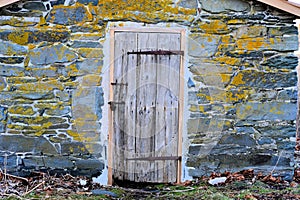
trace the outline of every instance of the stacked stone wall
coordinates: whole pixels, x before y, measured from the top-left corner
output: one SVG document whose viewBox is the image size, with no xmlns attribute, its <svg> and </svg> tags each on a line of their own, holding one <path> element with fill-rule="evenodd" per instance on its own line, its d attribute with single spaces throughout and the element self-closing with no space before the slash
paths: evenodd
<svg viewBox="0 0 300 200">
<path fill-rule="evenodd" d="M 22 1 L 1 8 L 0 15 L 0 163 L 3 167 L 4 157 L 8 159 L 8 170 L 17 173 L 25 173 L 35 169 L 41 169 L 59 171 L 70 171 L 76 174 L 100 174 L 104 167 L 106 147 L 101 139 L 106 137 L 107 133 L 101 132 L 103 117 L 104 96 L 109 94 L 102 87 L 104 56 L 103 50 L 109 23 L 118 21 L 120 27 L 130 22 L 149 24 L 163 24 L 167 27 L 175 24 L 187 30 L 185 61 L 185 73 L 188 78 L 186 89 L 187 125 L 185 142 L 189 143 L 186 156 L 189 176 L 196 177 L 215 171 L 233 171 L 248 168 L 252 168 L 268 173 L 273 172 L 290 180 L 295 165 L 293 155 L 295 146 L 297 102 L 297 74 L 295 69 L 298 63 L 297 57 L 292 54 L 298 49 L 298 32 L 293 21 L 295 17 L 284 12 L 254 1 L 234 0 L 159 0 L 155 1 L 143 0 L 138 1 L 128 0 L 81 0 L 73 1 L 53 0 Z"/>
</svg>

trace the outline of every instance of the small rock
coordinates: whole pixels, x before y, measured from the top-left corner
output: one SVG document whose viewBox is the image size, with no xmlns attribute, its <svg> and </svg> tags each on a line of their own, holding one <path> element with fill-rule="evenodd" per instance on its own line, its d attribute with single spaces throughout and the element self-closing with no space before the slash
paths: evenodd
<svg viewBox="0 0 300 200">
<path fill-rule="evenodd" d="M 87 181 L 82 179 L 79 180 L 81 186 L 85 186 L 87 183 Z"/>
<path fill-rule="evenodd" d="M 92 195 L 108 195 L 112 197 L 116 197 L 115 198 L 119 196 L 114 193 L 110 191 L 98 189 L 94 189 L 96 190 L 92 190 Z"/>
<path fill-rule="evenodd" d="M 217 185 L 222 183 L 226 183 L 224 182 L 228 179 L 225 177 L 219 177 L 212 179 L 207 182 L 212 185 Z"/>
</svg>

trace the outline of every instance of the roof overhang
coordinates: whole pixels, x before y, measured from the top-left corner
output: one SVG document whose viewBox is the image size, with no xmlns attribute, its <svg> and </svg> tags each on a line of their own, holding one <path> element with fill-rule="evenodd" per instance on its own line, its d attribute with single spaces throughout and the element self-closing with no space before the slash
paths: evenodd
<svg viewBox="0 0 300 200">
<path fill-rule="evenodd" d="M 0 0 L 0 7 L 2 7 L 13 3 L 16 2 L 21 1 L 19 0 Z"/>
<path fill-rule="evenodd" d="M 299 17 L 300 17 L 300 5 L 297 0 L 264 0 L 258 0 L 256 1 L 262 2 L 269 5 L 285 11 L 295 15 Z"/>
</svg>

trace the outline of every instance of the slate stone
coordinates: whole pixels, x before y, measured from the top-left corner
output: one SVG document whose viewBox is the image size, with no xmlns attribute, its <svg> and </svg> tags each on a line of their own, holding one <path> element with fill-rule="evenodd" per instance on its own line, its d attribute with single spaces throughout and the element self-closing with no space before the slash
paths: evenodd
<svg viewBox="0 0 300 200">
<path fill-rule="evenodd" d="M 75 160 L 75 166 L 80 169 L 96 169 L 103 170 L 104 168 L 104 163 L 102 162 L 98 159 L 94 159 L 90 158 L 91 159 L 81 159 Z"/>
<path fill-rule="evenodd" d="M 75 42 L 74 40 L 70 46 L 72 48 L 100 48 L 104 47 L 99 43 L 101 42 L 85 41 L 78 41 L 76 40 Z"/>
<path fill-rule="evenodd" d="M 89 154 L 89 153 L 85 146 L 82 142 L 65 142 L 61 144 L 61 153 L 64 155 L 76 155 Z"/>
<path fill-rule="evenodd" d="M 39 118 L 33 117 L 15 116 L 10 116 L 10 118 L 11 122 L 16 123 L 22 123 L 30 125 L 31 124 L 44 124 L 48 123 L 55 124 L 62 124 L 68 121 L 64 118 L 58 117 L 50 117 L 46 116 L 46 117 L 39 116 Z"/>
<path fill-rule="evenodd" d="M 289 55 L 276 55 L 269 58 L 262 63 L 262 65 L 273 68 L 280 69 L 295 69 L 298 65 L 298 57 L 292 54 L 287 54 Z"/>
<path fill-rule="evenodd" d="M 24 61 L 24 57 L 0 57 L 0 62 L 6 64 L 19 64 L 23 62 Z"/>
<path fill-rule="evenodd" d="M 56 0 L 54 1 L 50 1 L 50 2 L 52 6 L 57 5 L 64 5 L 65 0 Z"/>
<path fill-rule="evenodd" d="M 0 76 L 0 91 L 1 91 L 6 88 L 7 84 L 5 79 L 3 78 L 5 77 Z"/>
<path fill-rule="evenodd" d="M 212 56 L 216 53 L 220 38 L 220 36 L 216 36 L 200 34 L 192 34 L 194 35 L 190 35 L 188 42 L 189 43 L 188 46 L 189 46 L 188 50 L 189 56 L 196 57 L 208 57 Z"/>
<path fill-rule="evenodd" d="M 90 4 L 94 6 L 97 6 L 99 1 L 100 0 L 78 0 L 76 1 L 85 5 L 89 5 Z"/>
<path fill-rule="evenodd" d="M 298 97 L 298 91 L 295 89 L 284 89 L 286 90 L 279 91 L 278 94 L 277 99 L 282 100 L 287 100 L 296 101 Z"/>
<path fill-rule="evenodd" d="M 30 73 L 32 77 L 38 77 L 36 78 L 45 77 L 57 77 L 61 75 L 61 74 L 57 72 L 57 68 L 49 67 L 47 68 L 40 68 L 28 70 Z"/>
<path fill-rule="evenodd" d="M 49 126 L 48 130 L 49 129 L 57 129 L 55 130 L 60 129 L 68 129 L 70 126 L 70 124 L 66 123 L 60 123 L 62 124 L 57 124 Z"/>
<path fill-rule="evenodd" d="M 225 0 L 227 1 L 219 0 L 200 0 L 201 6 L 202 4 L 202 9 L 212 13 L 219 13 L 229 11 L 235 11 L 239 12 L 246 11 L 250 11 L 250 7 L 251 8 L 249 3 L 245 1 L 235 0 Z"/>
<path fill-rule="evenodd" d="M 69 39 L 70 35 L 69 31 L 63 30 L 53 30 L 49 29 L 41 30 L 32 29 L 30 30 L 24 30 L 20 31 L 12 30 L 8 30 L 0 31 L 0 39 L 4 40 L 8 40 L 15 43 L 23 45 L 26 45 L 30 43 L 37 44 L 35 43 L 46 42 L 65 42 Z"/>
<path fill-rule="evenodd" d="M 87 22 L 92 20 L 88 18 L 89 14 L 87 9 L 83 6 L 75 6 L 73 7 L 61 7 L 53 8 L 50 12 L 46 20 L 49 22 L 56 24 L 65 25 L 70 25 L 74 24 Z"/>
<path fill-rule="evenodd" d="M 0 133 L 3 132 L 5 132 L 5 128 L 6 124 L 5 121 L 7 117 L 7 108 L 0 106 Z"/>
<path fill-rule="evenodd" d="M 295 125 L 288 124 L 286 125 L 271 125 L 264 127 L 254 127 L 263 135 L 261 136 L 271 138 L 277 141 L 282 140 L 286 140 L 287 138 L 290 143 L 290 138 L 296 136 L 296 129 Z"/>
<path fill-rule="evenodd" d="M 49 91 L 50 92 L 37 92 L 31 91 L 29 92 L 17 92 L 13 94 L 11 98 L 16 99 L 20 99 L 18 98 L 25 99 L 33 100 L 48 99 L 53 99 L 54 97 L 54 96 L 53 92 Z"/>
<path fill-rule="evenodd" d="M 54 109 L 46 109 L 46 112 L 44 112 L 48 115 L 61 116 L 69 115 L 71 112 L 71 107 L 69 106 L 64 106 L 66 107 L 61 107 Z"/>
<path fill-rule="evenodd" d="M 50 157 L 51 156 L 44 158 L 45 166 L 50 168 L 63 169 L 70 169 L 74 167 L 74 165 L 71 159 L 67 157 L 61 156 L 54 156 Z"/>
<path fill-rule="evenodd" d="M 298 31 L 297 26 L 283 26 L 281 27 L 268 27 L 268 34 L 271 36 L 278 35 L 276 36 L 291 35 L 297 35 L 298 33 Z"/>
<path fill-rule="evenodd" d="M 2 166 L 1 168 L 5 169 L 4 168 L 5 165 L 6 167 L 6 169 L 9 170 L 16 167 L 17 165 L 17 155 L 13 154 L 9 153 L 11 152 L 7 153 L 5 152 L 6 153 L 1 153 L 0 160 L 0 166 Z M 8 155 L 6 158 L 5 154 Z M 6 161 L 6 165 L 5 163 Z"/>
<path fill-rule="evenodd" d="M 41 2 L 26 2 L 23 6 L 23 8 L 30 10 L 34 10 L 47 11 L 43 3 Z"/>
<path fill-rule="evenodd" d="M 263 101 L 272 100 L 276 99 L 277 91 L 275 90 L 260 90 L 250 95 L 249 100 L 259 101 Z"/>
<path fill-rule="evenodd" d="M 20 135 L 0 135 L 0 149 L 4 151 L 16 152 L 20 153 L 25 152 L 31 152 L 34 154 L 40 154 L 41 152 L 44 154 L 54 155 L 58 153 L 55 147 L 47 140 L 43 137 L 28 137 Z"/>
<path fill-rule="evenodd" d="M 269 144 L 273 144 L 274 142 L 274 140 L 270 138 L 264 137 L 262 139 L 261 137 L 258 141 L 259 146 L 260 145 Z"/>
<path fill-rule="evenodd" d="M 188 128 L 188 133 L 208 133 L 225 131 L 232 127 L 232 124 L 226 119 L 220 119 L 217 117 L 213 117 L 215 118 L 207 118 L 189 119 L 188 122 L 187 126 Z"/>
<path fill-rule="evenodd" d="M 0 65 L 0 76 L 10 77 L 11 76 L 23 76 L 25 71 L 26 70 L 22 67 L 10 66 L 4 65 Z"/>
<path fill-rule="evenodd" d="M 197 0 L 181 0 L 178 5 L 181 7 L 187 8 L 194 9 L 198 8 L 198 5 Z"/>
<path fill-rule="evenodd" d="M 242 146 L 255 147 L 256 145 L 256 141 L 251 137 L 247 134 L 238 134 L 234 135 L 226 135 L 221 138 L 219 142 L 219 144 L 232 144 Z"/>
<path fill-rule="evenodd" d="M 246 49 L 254 51 L 269 50 L 274 50 L 283 52 L 288 51 L 294 51 L 298 50 L 298 36 L 296 35 L 291 35 L 293 36 L 287 35 L 282 36 L 284 37 L 280 37 L 276 36 L 271 38 L 264 37 L 266 38 L 255 38 L 239 39 L 237 42 L 237 49 L 240 50 L 244 50 Z"/>
<path fill-rule="evenodd" d="M 97 118 L 99 121 L 102 117 L 102 108 L 101 108 L 104 104 L 104 92 L 102 88 L 100 87 L 96 87 L 95 98 L 95 110 L 97 117 Z"/>
<path fill-rule="evenodd" d="M 288 73 L 280 72 L 275 73 L 273 72 L 265 72 L 253 70 L 242 70 L 237 73 L 233 78 L 231 84 L 235 86 L 245 86 L 257 88 L 272 89 L 279 88 L 292 87 L 297 85 L 297 73 L 295 72 L 286 72 Z"/>
<path fill-rule="evenodd" d="M 295 103 L 275 102 L 265 102 L 261 103 L 255 102 L 247 102 L 249 103 L 238 104 L 237 107 L 237 115 L 236 113 L 237 119 L 243 120 L 241 119 L 256 120 L 295 120 L 296 118 L 297 112 L 296 105 Z"/>
<path fill-rule="evenodd" d="M 1 41 L 0 44 L 0 53 L 6 55 L 25 55 L 27 52 L 27 48 L 26 48 L 23 46 L 9 42 L 5 41 Z"/>
<path fill-rule="evenodd" d="M 92 195 L 101 195 L 110 196 L 114 198 L 116 198 L 119 196 L 113 192 L 101 189 L 94 189 L 96 190 L 92 190 Z"/>
<path fill-rule="evenodd" d="M 72 51 L 67 47 L 62 44 L 57 44 L 55 45 L 49 46 L 45 46 L 40 48 L 34 49 L 30 52 L 30 62 L 35 65 L 45 65 L 57 63 L 69 62 L 73 61 L 78 58 L 77 54 Z"/>
<path fill-rule="evenodd" d="M 103 60 L 99 59 L 95 58 L 97 59 L 84 59 L 86 60 L 76 62 L 76 67 L 78 70 L 78 74 L 100 74 L 103 66 Z"/>
</svg>

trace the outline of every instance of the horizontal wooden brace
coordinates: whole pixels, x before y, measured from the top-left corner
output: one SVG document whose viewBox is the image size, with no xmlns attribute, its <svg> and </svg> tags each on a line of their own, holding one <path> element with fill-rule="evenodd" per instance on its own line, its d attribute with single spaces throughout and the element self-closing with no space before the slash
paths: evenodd
<svg viewBox="0 0 300 200">
<path fill-rule="evenodd" d="M 181 160 L 181 156 L 163 156 L 161 157 L 152 157 L 136 158 L 127 158 L 127 160 L 134 160 L 132 161 L 136 160 L 140 160 L 143 161 L 141 160 L 149 161 L 164 160 Z"/>
<path fill-rule="evenodd" d="M 128 56 L 130 54 L 141 54 L 156 55 L 184 55 L 184 51 L 170 50 L 158 50 L 154 51 L 137 51 L 127 52 Z"/>
</svg>

